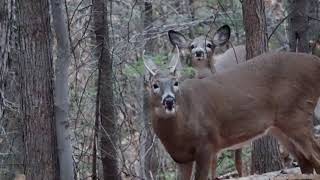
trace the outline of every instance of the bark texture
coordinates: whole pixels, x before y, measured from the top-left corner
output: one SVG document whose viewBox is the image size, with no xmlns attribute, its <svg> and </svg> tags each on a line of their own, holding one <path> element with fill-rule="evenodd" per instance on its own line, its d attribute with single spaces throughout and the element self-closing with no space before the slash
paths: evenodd
<svg viewBox="0 0 320 180">
<path fill-rule="evenodd" d="M 117 138 L 116 121 L 114 109 L 113 96 L 113 81 L 112 77 L 113 73 L 112 63 L 113 65 L 112 59 L 110 55 L 109 42 L 108 24 L 107 17 L 108 16 L 107 9 L 107 5 L 108 1 L 100 0 L 92 0 L 93 6 L 94 27 L 96 42 L 96 56 L 98 60 L 98 80 L 97 105 L 98 117 L 101 124 L 99 135 L 100 135 L 100 140 L 101 158 L 103 169 L 103 179 L 108 180 L 116 180 L 120 179 L 120 175 L 118 171 L 117 152 Z"/>
<path fill-rule="evenodd" d="M 0 117 L 1 137 L 2 141 L 0 144 L 1 159 L 0 157 L 0 169 L 2 169 L 0 173 L 0 179 L 13 179 L 14 174 L 23 172 L 23 151 L 22 130 L 21 115 L 18 111 L 19 96 L 17 80 L 16 79 L 16 73 L 13 73 L 17 70 L 16 45 L 16 25 L 15 6 L 13 0 L 0 0 Z"/>
<path fill-rule="evenodd" d="M 243 16 L 244 24 L 246 35 L 246 56 L 248 60 L 263 53 L 267 52 L 267 42 L 265 9 L 263 0 L 243 0 Z M 278 143 L 274 137 L 266 136 L 253 142 L 252 159 L 251 173 L 257 173 L 259 174 L 272 171 L 278 170 L 282 168 Z"/>
<path fill-rule="evenodd" d="M 69 106 L 68 77 L 68 69 L 70 64 L 70 60 L 71 52 L 66 20 L 66 13 L 63 7 L 63 0 L 51 0 L 51 6 L 53 21 L 53 28 L 55 32 L 55 36 L 57 43 L 57 57 L 55 63 L 55 94 L 54 98 L 55 104 L 55 112 L 57 135 L 57 141 L 59 162 L 60 172 L 60 180 L 74 180 L 74 171 L 72 155 L 72 151 L 68 119 Z"/>
<path fill-rule="evenodd" d="M 54 113 L 53 86 L 52 44 L 51 42 L 52 36 L 50 28 L 49 2 L 46 0 L 16 0 L 17 7 L 18 37 L 18 51 L 19 71 L 17 72 L 19 79 L 21 98 L 21 111 L 23 118 L 23 128 L 25 154 L 24 173 L 29 180 L 54 180 L 59 179 L 59 173 L 58 160 L 56 146 L 56 133 Z"/>
</svg>

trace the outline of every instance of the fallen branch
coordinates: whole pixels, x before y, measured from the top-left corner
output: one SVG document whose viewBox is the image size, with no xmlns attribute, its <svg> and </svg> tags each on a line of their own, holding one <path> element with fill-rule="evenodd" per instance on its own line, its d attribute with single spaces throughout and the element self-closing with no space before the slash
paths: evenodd
<svg viewBox="0 0 320 180">
<path fill-rule="evenodd" d="M 306 179 L 311 180 L 320 179 L 320 175 L 312 174 L 301 174 L 300 168 L 290 168 L 292 169 L 287 169 L 283 171 L 276 171 L 263 174 L 259 175 L 253 175 L 245 177 L 237 178 L 232 178 L 235 180 L 235 179 L 240 180 L 271 180 L 269 179 L 276 180 L 289 180 Z M 223 176 L 220 176 L 221 179 L 226 178 L 224 174 Z"/>
</svg>

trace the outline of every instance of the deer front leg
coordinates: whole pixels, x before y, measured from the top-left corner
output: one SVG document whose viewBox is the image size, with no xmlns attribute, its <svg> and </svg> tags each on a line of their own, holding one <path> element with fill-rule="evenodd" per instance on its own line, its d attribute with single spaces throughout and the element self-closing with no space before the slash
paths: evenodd
<svg viewBox="0 0 320 180">
<path fill-rule="evenodd" d="M 239 177 L 242 177 L 242 149 L 240 148 L 241 149 L 237 149 L 234 151 L 235 155 L 234 154 L 235 158 L 235 163 L 236 169 L 238 173 Z"/>
<path fill-rule="evenodd" d="M 212 154 L 211 163 L 211 174 L 212 180 L 215 180 L 217 176 L 216 175 L 217 161 L 217 154 L 213 153 L 215 154 Z"/>
<path fill-rule="evenodd" d="M 177 179 L 180 180 L 189 180 L 191 179 L 192 169 L 193 162 L 189 162 L 189 163 L 182 164 L 178 164 L 178 175 Z"/>
<path fill-rule="evenodd" d="M 198 180 L 206 180 L 208 179 L 208 175 L 210 166 L 211 158 L 211 154 L 210 149 L 204 149 L 206 150 L 202 150 L 197 154 L 196 161 L 196 166 L 195 179 Z"/>
</svg>

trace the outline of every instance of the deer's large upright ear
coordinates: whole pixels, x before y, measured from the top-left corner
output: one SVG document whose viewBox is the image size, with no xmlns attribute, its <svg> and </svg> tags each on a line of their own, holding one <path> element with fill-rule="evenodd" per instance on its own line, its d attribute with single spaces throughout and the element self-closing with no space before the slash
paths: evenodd
<svg viewBox="0 0 320 180">
<path fill-rule="evenodd" d="M 179 76 L 180 74 L 181 66 L 180 55 L 180 51 L 178 46 L 176 46 L 174 53 L 169 64 L 169 67 L 170 73 L 176 76 Z"/>
<path fill-rule="evenodd" d="M 174 46 L 178 46 L 180 48 L 187 48 L 188 46 L 188 41 L 183 34 L 180 33 L 173 30 L 169 30 L 168 33 L 169 39 L 172 45 Z"/>
<path fill-rule="evenodd" d="M 143 55 L 142 57 L 145 68 L 147 69 L 152 76 L 155 76 L 157 74 L 158 70 L 158 68 L 150 58 L 145 58 L 145 51 L 143 51 Z"/>
<path fill-rule="evenodd" d="M 216 45 L 221 46 L 225 44 L 229 40 L 231 31 L 230 27 L 228 25 L 224 25 L 220 27 L 215 33 L 213 37 L 213 43 Z"/>
</svg>

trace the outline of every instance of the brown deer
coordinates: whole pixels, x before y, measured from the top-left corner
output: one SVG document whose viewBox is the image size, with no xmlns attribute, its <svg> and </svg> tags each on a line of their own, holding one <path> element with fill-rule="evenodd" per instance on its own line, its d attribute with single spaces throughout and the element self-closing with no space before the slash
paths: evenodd
<svg viewBox="0 0 320 180">
<path fill-rule="evenodd" d="M 246 61 L 246 53 L 245 46 L 243 45 L 236 46 L 227 50 L 227 51 L 223 53 L 218 55 L 214 55 L 214 51 L 217 46 L 221 46 L 227 43 L 230 37 L 230 28 L 227 24 L 219 28 L 213 35 L 200 36 L 192 40 L 188 39 L 182 34 L 176 31 L 172 30 L 168 32 L 169 39 L 171 43 L 174 47 L 178 46 L 182 52 L 186 52 L 191 55 L 191 66 L 195 68 L 198 74 L 196 75 L 200 78 L 207 76 L 215 72 L 221 72 L 226 70 L 229 68 Z"/>
<path fill-rule="evenodd" d="M 227 71 L 215 74 L 203 79 L 188 79 L 180 83 L 176 67 L 179 62 L 179 48 L 177 48 L 178 55 L 174 57 L 168 70 L 160 70 L 149 60 L 144 60 L 145 66 L 152 76 L 150 82 L 150 100 L 152 123 L 155 132 L 172 158 L 178 163 L 180 177 L 185 180 L 190 179 L 193 161 L 196 162 L 195 179 L 200 180 L 207 180 L 211 160 L 221 150 L 238 148 L 247 143 L 267 133 L 276 137 L 288 150 L 298 160 L 302 173 L 313 173 L 313 169 L 320 174 L 320 147 L 313 134 L 311 116 L 320 95 L 320 59 L 316 56 L 300 53 L 268 53 L 254 58 Z"/>
<path fill-rule="evenodd" d="M 219 55 L 214 55 L 214 51 L 217 46 L 221 46 L 225 44 L 229 41 L 230 35 L 230 28 L 228 25 L 224 25 L 217 30 L 213 35 L 205 36 L 201 36 L 196 38 L 192 40 L 189 40 L 182 34 L 171 29 L 168 33 L 169 39 L 173 46 L 180 48 L 188 53 L 191 57 L 191 65 L 196 71 L 195 78 L 201 79 L 211 75 L 216 72 L 220 72 L 225 71 L 230 68 L 238 64 L 246 61 L 246 54 L 245 47 L 243 45 L 228 49 L 227 51 Z M 241 178 L 242 174 L 242 168 L 241 149 L 237 149 L 235 152 L 235 163 L 238 174 Z M 212 175 L 212 179 L 214 179 L 216 175 L 215 173 L 217 164 L 216 159 L 217 158 L 213 158 L 211 173 Z"/>
</svg>

